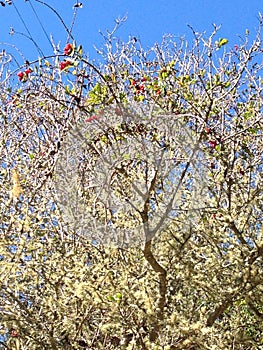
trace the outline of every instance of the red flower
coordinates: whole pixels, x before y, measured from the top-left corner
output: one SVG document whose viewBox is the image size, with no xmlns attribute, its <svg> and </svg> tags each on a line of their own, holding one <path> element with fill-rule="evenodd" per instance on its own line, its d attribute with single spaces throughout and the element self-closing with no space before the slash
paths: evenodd
<svg viewBox="0 0 263 350">
<path fill-rule="evenodd" d="M 209 144 L 212 149 L 216 149 L 215 148 L 217 145 L 217 141 L 216 140 L 212 140 L 208 142 L 210 143 Z"/>
<path fill-rule="evenodd" d="M 17 73 L 18 78 L 21 82 L 23 79 L 25 74 L 26 73 L 21 71 Z"/>
<path fill-rule="evenodd" d="M 26 69 L 24 73 L 27 75 L 31 73 L 33 71 L 31 70 L 33 69 L 30 68 Z"/>
<path fill-rule="evenodd" d="M 19 336 L 19 334 L 16 330 L 12 329 L 11 332 L 11 336 L 15 338 Z"/>
<path fill-rule="evenodd" d="M 93 115 L 90 117 L 85 119 L 85 122 L 91 122 L 91 121 L 99 119 L 99 116 L 95 115 Z"/>
<path fill-rule="evenodd" d="M 66 55 L 70 55 L 72 53 L 73 49 L 73 48 L 72 44 L 68 43 L 64 48 L 64 54 Z"/>
<path fill-rule="evenodd" d="M 60 64 L 60 70 L 63 70 L 72 65 L 72 62 L 68 60 L 66 61 L 62 61 Z"/>
<path fill-rule="evenodd" d="M 239 46 L 236 44 L 235 43 L 234 48 L 237 52 L 239 50 Z"/>
<path fill-rule="evenodd" d="M 18 79 L 21 81 L 26 81 L 28 77 L 28 76 L 32 71 L 32 69 L 31 68 L 27 68 L 25 71 L 21 71 L 17 73 Z"/>
<path fill-rule="evenodd" d="M 142 93 L 145 91 L 145 87 L 142 85 L 141 86 L 140 84 L 139 89 Z"/>
<path fill-rule="evenodd" d="M 121 110 L 118 106 L 115 110 L 115 113 L 118 115 L 116 116 L 121 116 L 122 114 Z"/>
</svg>

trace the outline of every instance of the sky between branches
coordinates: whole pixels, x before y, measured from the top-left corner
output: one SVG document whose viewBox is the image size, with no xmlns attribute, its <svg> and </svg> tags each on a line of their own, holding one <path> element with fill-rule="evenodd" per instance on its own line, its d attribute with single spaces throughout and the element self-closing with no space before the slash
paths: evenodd
<svg viewBox="0 0 263 350">
<path fill-rule="evenodd" d="M 253 36 L 258 25 L 258 13 L 263 11 L 263 5 L 257 0 L 246 1 L 242 0 L 183 0 L 179 1 L 173 0 L 132 0 L 128 1 L 118 0 L 82 0 L 83 7 L 78 10 L 73 32 L 77 42 L 83 45 L 85 52 L 89 52 L 90 58 L 96 57 L 93 45 L 102 46 L 103 39 L 98 30 L 103 32 L 114 27 L 114 20 L 118 17 L 129 16 L 126 22 L 116 34 L 124 40 L 131 36 L 135 36 L 140 39 L 144 47 L 151 46 L 156 42 L 160 42 L 163 34 L 170 33 L 179 37 L 184 36 L 191 41 L 192 33 L 187 24 L 191 25 L 196 31 L 211 33 L 213 29 L 213 23 L 223 26 L 218 35 L 229 39 L 229 45 L 238 44 L 239 40 L 238 35 L 244 37 L 245 30 L 248 28 Z M 30 33 L 45 54 L 51 54 L 51 47 L 34 13 L 34 9 L 48 35 L 52 34 L 56 43 L 60 42 L 63 49 L 67 36 L 65 30 L 54 14 L 48 8 L 33 0 L 14 0 L 12 5 L 0 6 L 0 25 L 1 29 L 0 36 L 1 50 L 5 47 L 2 43 L 6 42 L 16 45 L 30 61 L 34 59 L 39 55 L 32 42 L 17 31 L 26 35 Z M 48 4 L 55 8 L 69 27 L 72 20 L 74 0 L 47 0 Z M 10 27 L 14 28 L 16 34 L 9 36 Z"/>
</svg>

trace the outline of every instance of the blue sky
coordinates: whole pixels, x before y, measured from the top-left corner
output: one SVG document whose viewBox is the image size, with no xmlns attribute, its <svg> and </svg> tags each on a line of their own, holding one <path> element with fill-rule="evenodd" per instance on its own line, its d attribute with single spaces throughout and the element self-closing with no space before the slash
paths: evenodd
<svg viewBox="0 0 263 350">
<path fill-rule="evenodd" d="M 255 30 L 258 25 L 258 12 L 263 11 L 263 2 L 254 0 L 247 1 L 241 0 L 163 0 L 82 0 L 83 8 L 78 11 L 73 33 L 77 40 L 89 54 L 91 58 L 95 57 L 93 45 L 100 46 L 103 41 L 99 31 L 104 32 L 108 29 L 113 29 L 114 21 L 118 16 L 128 15 L 128 20 L 116 34 L 125 40 L 130 36 L 136 36 L 140 39 L 144 47 L 148 47 L 161 40 L 163 34 L 171 33 L 177 36 L 184 36 L 191 42 L 192 36 L 187 24 L 192 25 L 196 31 L 211 33 L 213 23 L 222 26 L 219 36 L 229 38 L 229 46 L 239 42 L 238 35 L 244 36 L 246 28 L 250 29 L 251 35 L 255 34 Z M 33 0 L 13 0 L 15 5 L 0 7 L 0 35 L 1 49 L 5 46 L 1 43 L 7 42 L 17 46 L 30 61 L 39 56 L 31 41 L 19 34 L 9 35 L 10 26 L 18 32 L 28 35 L 23 20 L 32 36 L 46 55 L 51 53 L 49 44 L 32 10 L 31 4 L 37 13 L 48 35 L 53 34 L 55 42 L 60 42 L 63 49 L 67 36 L 64 29 L 55 16 L 48 8 Z M 60 13 L 69 27 L 73 12 L 72 6 L 77 2 L 73 0 L 45 0 Z"/>
</svg>

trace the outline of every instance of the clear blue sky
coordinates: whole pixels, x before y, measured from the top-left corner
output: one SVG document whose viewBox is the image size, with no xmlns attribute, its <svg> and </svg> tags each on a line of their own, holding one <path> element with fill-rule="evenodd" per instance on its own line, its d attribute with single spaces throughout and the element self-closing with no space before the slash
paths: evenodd
<svg viewBox="0 0 263 350">
<path fill-rule="evenodd" d="M 91 58 L 95 56 L 93 44 L 99 46 L 104 41 L 98 32 L 113 28 L 115 19 L 119 16 L 128 15 L 128 20 L 120 29 L 117 35 L 125 40 L 129 35 L 139 37 L 145 47 L 150 46 L 157 41 L 161 41 L 162 35 L 166 33 L 171 33 L 177 36 L 184 36 L 190 41 L 192 37 L 187 24 L 192 25 L 196 31 L 210 33 L 212 29 L 212 24 L 223 25 L 219 35 L 229 39 L 229 46 L 239 42 L 238 35 L 243 36 L 247 27 L 253 35 L 258 24 L 258 12 L 263 12 L 263 3 L 258 0 L 160 0 L 82 0 L 83 8 L 79 9 L 73 33 L 79 43 L 83 45 L 84 49 L 90 53 Z M 3 47 L 2 42 L 7 42 L 16 45 L 25 55 L 30 60 L 37 58 L 38 54 L 31 42 L 24 37 L 17 34 L 10 36 L 9 31 L 11 26 L 17 31 L 28 35 L 16 8 L 17 8 L 24 22 L 27 26 L 33 38 L 39 45 L 46 55 L 50 53 L 50 47 L 32 10 L 30 3 L 32 4 L 45 28 L 48 34 L 53 34 L 55 42 L 61 41 L 62 49 L 67 37 L 62 26 L 51 11 L 34 0 L 14 0 L 15 7 L 12 5 L 0 6 L 0 34 L 1 50 Z M 45 0 L 61 14 L 66 24 L 70 25 L 73 12 L 72 7 L 77 1 L 71 0 Z"/>
</svg>

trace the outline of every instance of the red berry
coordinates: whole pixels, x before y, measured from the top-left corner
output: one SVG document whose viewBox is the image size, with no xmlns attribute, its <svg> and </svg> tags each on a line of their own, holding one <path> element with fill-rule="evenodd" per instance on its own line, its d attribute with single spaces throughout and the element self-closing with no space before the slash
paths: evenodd
<svg viewBox="0 0 263 350">
<path fill-rule="evenodd" d="M 210 131 L 211 131 L 209 127 L 206 127 L 205 129 L 206 133 L 210 133 Z"/>
<path fill-rule="evenodd" d="M 147 79 L 148 78 L 144 77 L 140 80 L 143 82 L 147 81 Z"/>
</svg>

